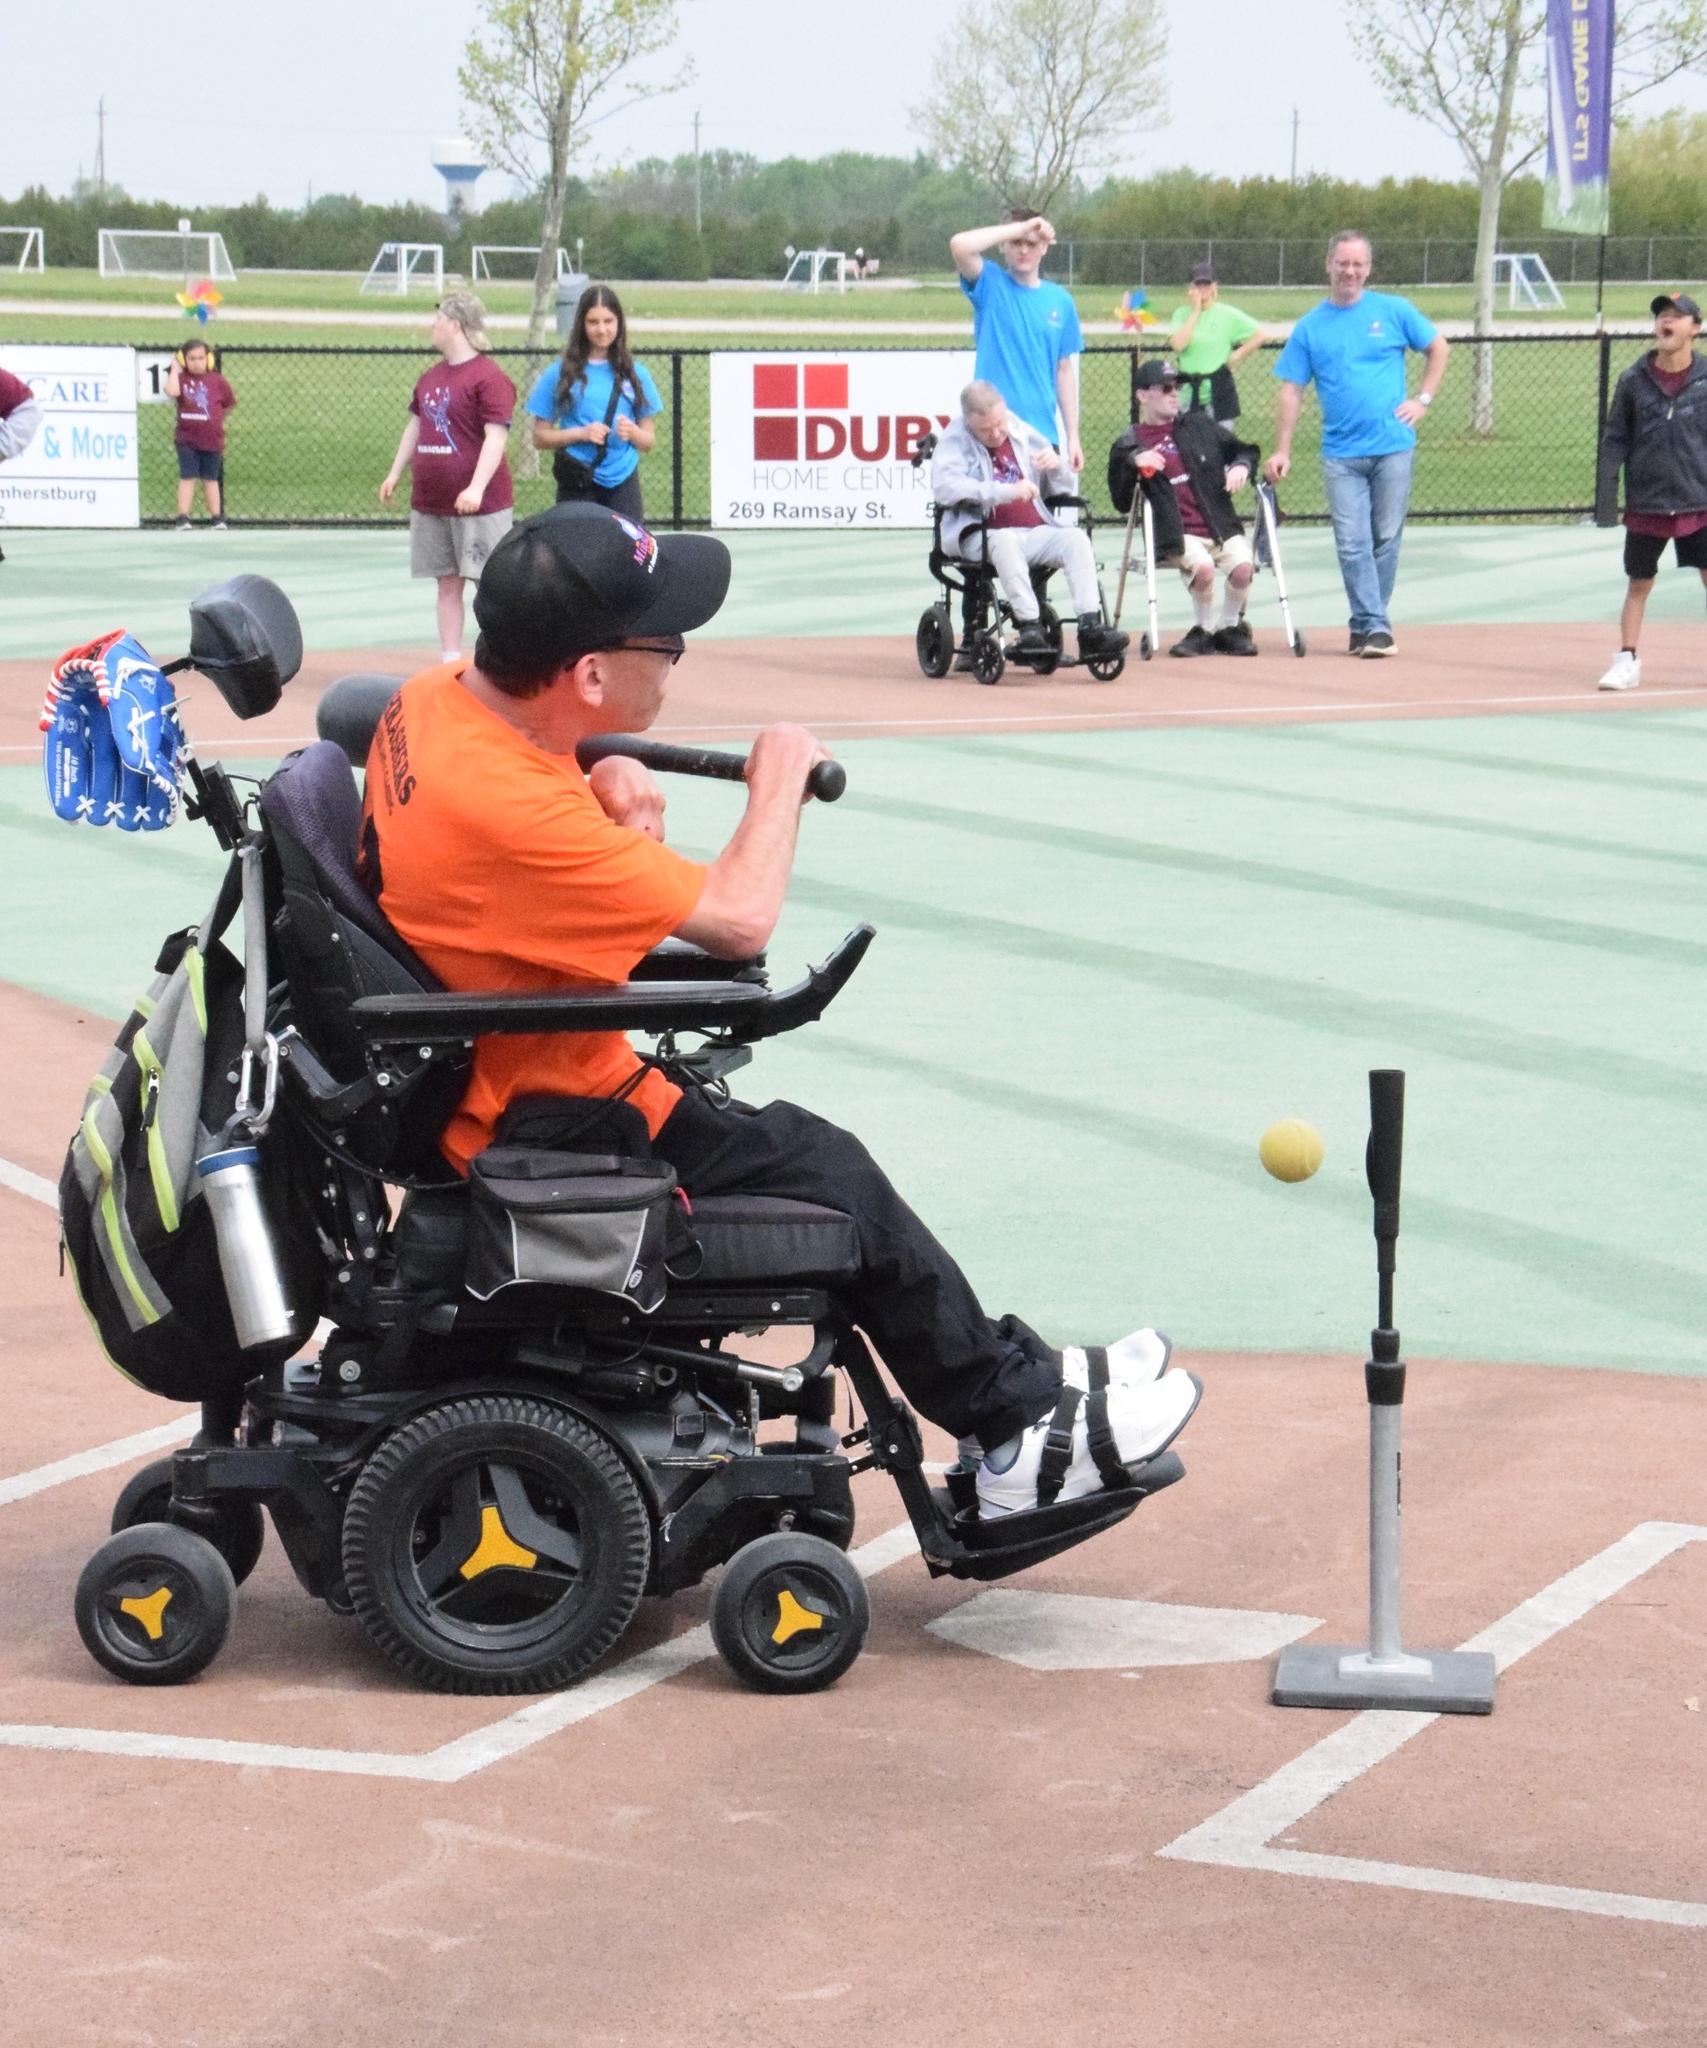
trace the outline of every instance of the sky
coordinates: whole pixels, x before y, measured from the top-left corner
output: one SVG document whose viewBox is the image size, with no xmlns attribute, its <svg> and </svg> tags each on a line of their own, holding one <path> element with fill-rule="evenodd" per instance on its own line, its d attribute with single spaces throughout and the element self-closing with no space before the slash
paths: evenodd
<svg viewBox="0 0 1707 2048">
<path fill-rule="evenodd" d="M 300 205 L 311 192 L 350 191 L 370 201 L 442 199 L 431 163 L 433 139 L 461 130 L 456 64 L 480 12 L 475 0 L 412 0 L 402 9 L 367 0 L 292 0 L 283 8 L 241 0 L 195 14 L 161 14 L 127 0 L 63 0 L 54 8 L 11 9 L 5 40 L 6 104 L 0 119 L 0 197 L 38 182 L 59 193 L 95 165 L 98 101 L 106 99 L 106 175 L 136 197 L 219 204 L 265 194 L 277 205 Z M 932 56 L 960 13 L 960 0 L 680 0 L 678 50 L 641 74 L 662 80 L 686 58 L 696 76 L 683 91 L 649 97 L 593 129 L 582 165 L 610 165 L 691 151 L 697 109 L 702 147 L 746 150 L 764 159 L 853 149 L 909 155 L 917 145 L 908 110 L 923 95 Z M 1170 120 L 1131 137 L 1114 168 L 1131 175 L 1182 165 L 1234 175 L 1288 175 L 1298 112 L 1297 168 L 1353 179 L 1462 174 L 1453 142 L 1382 103 L 1344 36 L 1345 0 L 1229 0 L 1191 7 L 1172 0 L 1168 65 Z M 1654 103 L 1707 107 L 1707 80 L 1689 80 L 1656 96 Z M 510 180 L 494 171 L 481 182 L 484 198 L 507 196 Z"/>
</svg>

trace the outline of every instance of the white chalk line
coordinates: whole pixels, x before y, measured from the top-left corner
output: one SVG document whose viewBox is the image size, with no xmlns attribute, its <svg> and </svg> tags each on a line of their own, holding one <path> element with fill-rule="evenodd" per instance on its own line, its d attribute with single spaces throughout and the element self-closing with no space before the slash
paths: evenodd
<svg viewBox="0 0 1707 2048">
<path fill-rule="evenodd" d="M 58 1201 L 57 1187 L 54 1182 L 6 1159 L 0 1157 L 0 1185 L 57 1211 Z"/>
<path fill-rule="evenodd" d="M 1695 1928 L 1707 1928 L 1707 1904 L 1512 1880 L 1274 1847 L 1273 1840 L 1441 1718 L 1437 1713 L 1370 1710 L 1359 1714 L 1216 1814 L 1156 1852 L 1165 1859 L 1379 1886 Z M 1687 1544 L 1707 1540 L 1707 1526 L 1654 1521 L 1642 1524 L 1517 1607 L 1461 1646 L 1466 1651 L 1490 1651 L 1502 1672 Z"/>
</svg>

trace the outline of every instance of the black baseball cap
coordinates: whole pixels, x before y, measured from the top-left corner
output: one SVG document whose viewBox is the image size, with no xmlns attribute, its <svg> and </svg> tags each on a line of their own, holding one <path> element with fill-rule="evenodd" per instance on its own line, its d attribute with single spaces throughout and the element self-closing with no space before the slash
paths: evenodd
<svg viewBox="0 0 1707 2048">
<path fill-rule="evenodd" d="M 1700 306 L 1692 297 L 1680 292 L 1675 294 L 1664 294 L 1656 296 L 1651 302 L 1650 313 L 1657 316 L 1663 312 L 1675 311 L 1693 319 L 1699 326 L 1703 318 Z"/>
<path fill-rule="evenodd" d="M 582 654 L 632 638 L 682 635 L 706 623 L 720 608 L 728 589 L 732 564 L 727 546 L 709 534 L 655 536 L 642 525 L 605 506 L 563 503 L 544 510 L 513 527 L 487 559 L 474 596 L 473 612 L 493 658 L 521 668 L 571 662 Z"/>
<path fill-rule="evenodd" d="M 1190 283 L 1215 283 L 1217 279 L 1213 266 L 1208 262 L 1202 262 L 1194 266 L 1190 274 Z"/>
<path fill-rule="evenodd" d="M 1173 362 L 1164 359 L 1151 357 L 1143 361 L 1136 371 L 1133 382 L 1136 389 L 1150 389 L 1177 386 L 1181 380 L 1179 370 Z"/>
</svg>

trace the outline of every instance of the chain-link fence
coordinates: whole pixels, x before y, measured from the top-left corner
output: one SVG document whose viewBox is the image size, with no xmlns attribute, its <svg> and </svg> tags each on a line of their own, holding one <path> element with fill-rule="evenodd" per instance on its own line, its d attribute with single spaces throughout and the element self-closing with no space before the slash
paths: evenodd
<svg viewBox="0 0 1707 2048">
<path fill-rule="evenodd" d="M 1464 520 L 1582 517 L 1592 509 L 1596 446 L 1610 378 L 1641 351 L 1636 337 L 1501 335 L 1482 342 L 1457 341 L 1440 395 L 1424 426 L 1415 475 L 1412 517 Z M 226 511 L 234 524 L 341 526 L 399 524 L 407 519 L 407 486 L 384 508 L 376 495 L 396 449 L 422 356 L 408 349 L 231 347 L 224 349 L 224 370 L 240 401 L 228 427 Z M 665 404 L 654 448 L 639 470 L 649 519 L 663 529 L 710 524 L 710 348 L 643 351 Z M 1133 414 L 1132 384 L 1141 348 L 1098 343 L 1080 359 L 1087 492 L 1099 510 L 1109 511 L 1104 476 L 1107 448 Z M 174 409 L 150 404 L 139 413 L 143 523 L 169 523 L 175 507 Z M 1326 516 L 1318 463 L 1318 409 L 1307 397 L 1294 446 L 1294 467 L 1285 494 L 1288 514 L 1308 520 Z M 1243 436 L 1272 449 L 1275 387 L 1272 349 L 1247 359 L 1239 373 Z M 539 509 L 553 498 L 549 459 L 535 456 L 519 406 L 510 451 L 519 513 Z M 548 358 L 500 350 L 497 358 L 523 394 Z M 936 399 L 939 412 L 955 401 L 952 385 Z"/>
<path fill-rule="evenodd" d="M 1064 240 L 1051 265 L 1070 284 L 1136 287 L 1184 299 L 1184 282 L 1195 264 L 1211 262 L 1222 285 L 1232 288 L 1319 286 L 1324 275 L 1324 238 L 1140 238 L 1124 240 L 1073 237 Z M 1376 264 L 1381 289 L 1473 283 L 1475 238 L 1432 236 L 1388 239 L 1376 236 Z M 1611 282 L 1677 282 L 1707 273 L 1707 235 L 1686 236 L 1615 236 L 1607 238 L 1604 275 Z M 1557 284 L 1594 284 L 1601 271 L 1599 243 L 1593 236 L 1537 236 L 1500 243 L 1500 253 L 1539 254 Z"/>
</svg>

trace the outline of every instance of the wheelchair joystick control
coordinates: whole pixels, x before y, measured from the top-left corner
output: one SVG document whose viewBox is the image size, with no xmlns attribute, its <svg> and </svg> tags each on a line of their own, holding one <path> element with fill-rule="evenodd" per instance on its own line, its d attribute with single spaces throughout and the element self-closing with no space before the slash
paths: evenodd
<svg viewBox="0 0 1707 2048">
<path fill-rule="evenodd" d="M 232 1144 L 199 1160 L 197 1169 L 214 1223 L 221 1272 L 240 1347 L 250 1349 L 299 1335 L 297 1317 L 288 1295 L 260 1188 L 258 1147 L 252 1143 Z"/>
</svg>

